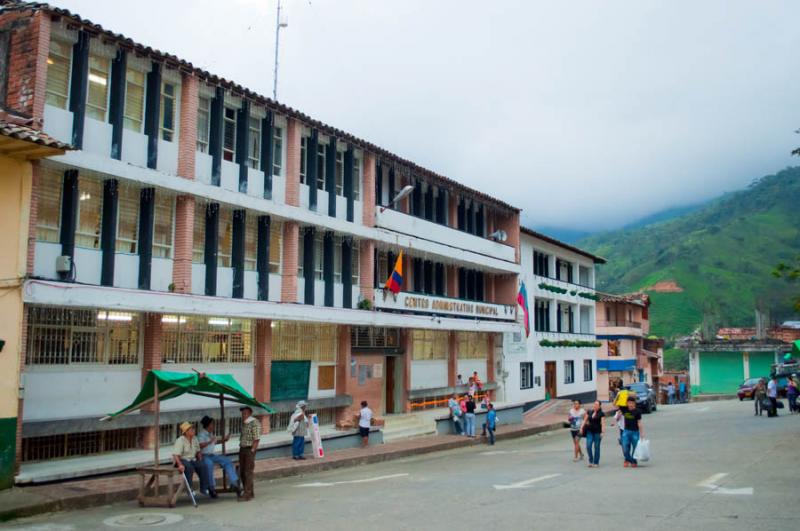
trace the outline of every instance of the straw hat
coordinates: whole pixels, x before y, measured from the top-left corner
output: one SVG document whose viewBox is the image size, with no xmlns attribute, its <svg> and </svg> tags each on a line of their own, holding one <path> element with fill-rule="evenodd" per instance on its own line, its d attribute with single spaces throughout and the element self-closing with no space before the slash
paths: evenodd
<svg viewBox="0 0 800 531">
<path fill-rule="evenodd" d="M 186 421 L 180 425 L 181 434 L 185 434 L 190 428 L 193 428 L 193 426 L 190 422 Z"/>
</svg>

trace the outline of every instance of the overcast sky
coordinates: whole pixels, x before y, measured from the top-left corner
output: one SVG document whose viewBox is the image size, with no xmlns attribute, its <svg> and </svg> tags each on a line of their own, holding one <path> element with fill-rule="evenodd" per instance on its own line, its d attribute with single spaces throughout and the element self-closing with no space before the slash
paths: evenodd
<svg viewBox="0 0 800 531">
<path fill-rule="evenodd" d="M 290 26 L 282 31 L 278 99 L 314 117 L 373 142 L 408 159 L 523 208 L 524 224 L 595 230 L 615 227 L 667 207 L 692 203 L 742 187 L 757 177 L 799 162 L 788 154 L 800 141 L 794 132 L 800 125 L 800 1 L 627 1 L 319 0 L 284 0 Z M 134 3 L 104 0 L 51 0 L 111 30 L 178 56 L 267 96 L 272 94 L 276 0 L 138 0 Z"/>
</svg>

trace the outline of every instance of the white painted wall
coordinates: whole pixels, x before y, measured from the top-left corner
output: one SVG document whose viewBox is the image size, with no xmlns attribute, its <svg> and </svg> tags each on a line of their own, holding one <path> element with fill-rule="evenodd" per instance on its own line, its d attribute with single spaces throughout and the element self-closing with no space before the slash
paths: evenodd
<svg viewBox="0 0 800 531">
<path fill-rule="evenodd" d="M 205 265 L 193 263 L 191 272 L 192 278 L 191 294 L 202 295 L 205 293 Z"/>
<path fill-rule="evenodd" d="M 112 127 L 110 124 L 98 121 L 86 116 L 84 124 L 83 150 L 105 157 L 110 157 L 111 149 L 111 143 Z"/>
<path fill-rule="evenodd" d="M 115 253 L 115 260 L 114 286 L 126 288 L 138 288 L 139 255 L 131 254 Z"/>
<path fill-rule="evenodd" d="M 269 274 L 269 288 L 268 301 L 280 302 L 281 296 L 281 276 L 278 274 Z"/>
<path fill-rule="evenodd" d="M 277 176 L 273 175 L 272 182 L 272 199 L 275 203 L 285 204 L 285 177 L 281 176 Z"/>
<path fill-rule="evenodd" d="M 318 368 L 321 366 L 334 366 L 337 364 L 326 362 L 324 363 L 312 361 L 310 367 L 309 390 L 309 398 L 311 399 L 333 397 L 336 395 L 335 389 L 327 390 L 319 390 L 318 373 Z"/>
<path fill-rule="evenodd" d="M 258 297 L 258 273 L 255 271 L 250 271 L 246 270 L 244 273 L 244 298 L 249 299 L 256 300 Z"/>
<path fill-rule="evenodd" d="M 467 384 L 469 377 L 471 377 L 474 371 L 477 371 L 481 381 L 486 382 L 487 366 L 487 359 L 457 359 L 457 374 L 461 374 L 464 381 Z"/>
<path fill-rule="evenodd" d="M 44 132 L 60 141 L 71 144 L 72 140 L 73 113 L 69 111 L 48 105 L 45 105 L 44 112 L 44 121 L 43 128 Z"/>
<path fill-rule="evenodd" d="M 51 279 L 58 279 L 58 275 L 56 271 L 56 258 L 61 255 L 61 244 L 55 243 L 37 241 L 35 244 L 34 275 L 40 277 Z"/>
<path fill-rule="evenodd" d="M 196 151 L 195 154 L 195 179 L 205 184 L 211 184 L 212 168 L 212 158 L 209 154 Z"/>
<path fill-rule="evenodd" d="M 169 286 L 172 282 L 173 263 L 173 259 L 156 258 L 152 258 L 151 277 L 151 290 L 158 291 L 169 291 Z"/>
<path fill-rule="evenodd" d="M 264 172 L 252 168 L 248 168 L 248 177 L 247 194 L 257 197 L 263 197 L 264 183 Z"/>
<path fill-rule="evenodd" d="M 158 139 L 157 170 L 163 173 L 174 176 L 177 175 L 178 151 L 178 141 L 170 142 Z"/>
<path fill-rule="evenodd" d="M 447 360 L 413 360 L 411 363 L 411 384 L 410 389 L 421 389 L 446 387 L 448 383 L 447 364 Z"/>
<path fill-rule="evenodd" d="M 239 192 L 239 164 L 223 160 L 221 160 L 221 186 L 223 189 L 230 190 L 235 192 Z"/>
<path fill-rule="evenodd" d="M 148 138 L 146 135 L 123 128 L 122 153 L 122 161 L 141 167 L 147 167 L 147 148 Z"/>
<path fill-rule="evenodd" d="M 74 265 L 75 267 L 76 281 L 82 283 L 99 285 L 101 280 L 102 260 L 102 252 L 99 250 L 75 247 Z"/>
<path fill-rule="evenodd" d="M 27 421 L 88 417 L 95 416 L 99 418 L 108 413 L 116 411 L 128 405 L 139 392 L 141 383 L 141 369 L 137 366 L 128 366 L 121 368 L 110 366 L 97 366 L 95 367 L 27 367 L 25 373 L 25 389 L 23 419 Z"/>
<path fill-rule="evenodd" d="M 317 190 L 317 212 L 322 215 L 328 215 L 328 205 L 329 195 L 326 190 Z M 337 211 L 337 217 L 339 217 L 338 214 L 338 208 Z"/>
<path fill-rule="evenodd" d="M 217 278 L 216 295 L 220 297 L 232 297 L 233 272 L 233 268 L 223 267 L 217 267 Z"/>
</svg>

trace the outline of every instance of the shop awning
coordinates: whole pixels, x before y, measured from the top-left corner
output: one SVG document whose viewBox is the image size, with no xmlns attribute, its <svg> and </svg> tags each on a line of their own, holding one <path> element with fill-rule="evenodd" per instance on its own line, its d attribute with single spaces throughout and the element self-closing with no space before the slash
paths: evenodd
<svg viewBox="0 0 800 531">
<path fill-rule="evenodd" d="M 636 359 L 597 359 L 597 371 L 631 371 L 635 370 Z"/>
<path fill-rule="evenodd" d="M 229 374 L 187 373 L 151 370 L 148 374 L 138 395 L 131 404 L 118 412 L 110 414 L 100 420 L 110 420 L 118 416 L 129 413 L 155 401 L 155 389 L 158 389 L 158 401 L 169 400 L 185 394 L 191 394 L 216 399 L 221 399 L 261 409 L 268 413 L 272 413 L 274 409 L 256 400 Z"/>
</svg>

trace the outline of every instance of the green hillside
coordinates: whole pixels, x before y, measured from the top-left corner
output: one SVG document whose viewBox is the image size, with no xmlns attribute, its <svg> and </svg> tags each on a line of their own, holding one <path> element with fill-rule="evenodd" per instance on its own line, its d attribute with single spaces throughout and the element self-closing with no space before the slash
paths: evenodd
<svg viewBox="0 0 800 531">
<path fill-rule="evenodd" d="M 641 227 L 602 233 L 582 239 L 575 244 L 608 259 L 608 265 L 600 266 L 597 283 L 601 290 L 623 293 L 645 289 L 652 297 L 651 324 L 654 333 L 668 338 L 692 332 L 702 323 L 704 314 L 714 315 L 721 326 L 752 326 L 755 306 L 770 310 L 774 319 L 793 317 L 791 299 L 798 289 L 772 277 L 771 272 L 778 262 L 787 261 L 800 254 L 800 168 L 794 167 L 754 181 L 747 189 L 726 195 L 679 217 Z M 651 289 L 657 282 L 674 281 L 683 291 L 670 293 Z"/>
</svg>

